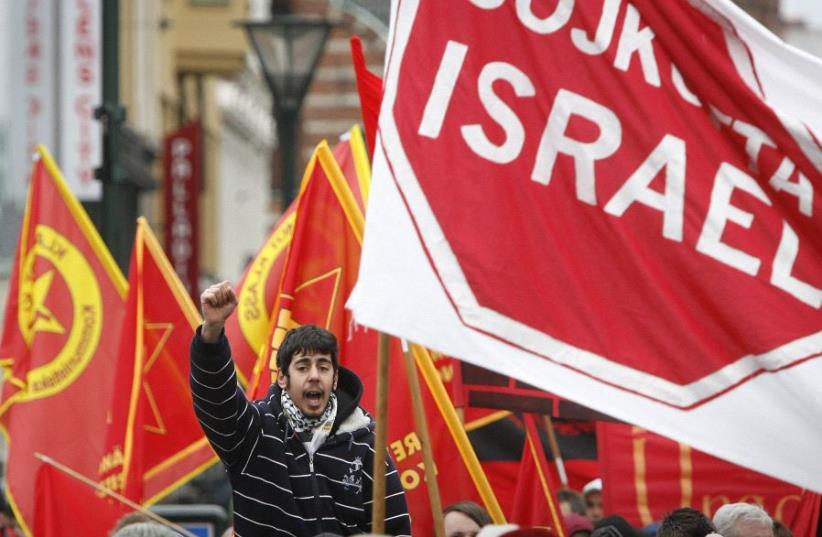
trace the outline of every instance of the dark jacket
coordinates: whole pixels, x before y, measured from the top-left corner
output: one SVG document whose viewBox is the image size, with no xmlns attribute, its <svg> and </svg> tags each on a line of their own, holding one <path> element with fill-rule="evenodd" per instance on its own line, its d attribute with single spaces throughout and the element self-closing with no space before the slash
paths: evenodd
<svg viewBox="0 0 822 537">
<path fill-rule="evenodd" d="M 234 527 L 237 534 L 246 537 L 285 535 L 310 537 L 324 531 L 346 535 L 370 532 L 371 523 L 374 422 L 358 405 L 362 392 L 362 383 L 352 371 L 340 367 L 336 394 L 338 407 L 335 423 L 326 441 L 310 459 L 301 441 L 290 427 L 281 407 L 279 386 L 273 384 L 265 399 L 249 402 L 237 383 L 228 341 L 224 334 L 214 345 L 202 342 L 199 329 L 191 344 L 191 384 L 196 415 L 212 446 L 227 468 L 233 491 Z M 386 471 L 386 533 L 393 535 L 410 535 L 410 520 L 400 480 L 392 461 L 387 456 Z"/>
</svg>

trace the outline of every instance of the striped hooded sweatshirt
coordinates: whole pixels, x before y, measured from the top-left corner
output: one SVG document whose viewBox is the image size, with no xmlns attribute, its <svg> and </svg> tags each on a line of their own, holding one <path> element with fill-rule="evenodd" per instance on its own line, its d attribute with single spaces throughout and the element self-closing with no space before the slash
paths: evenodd
<svg viewBox="0 0 822 537">
<path fill-rule="evenodd" d="M 325 532 L 347 535 L 369 533 L 371 524 L 374 421 L 358 404 L 362 393 L 362 383 L 353 371 L 340 367 L 336 393 L 338 407 L 335 421 L 327 439 L 311 458 L 284 414 L 280 402 L 281 390 L 275 382 L 263 400 L 248 401 L 238 384 L 227 338 L 223 334 L 215 344 L 202 341 L 199 327 L 191 343 L 191 385 L 196 415 L 211 445 L 227 468 L 233 491 L 234 531 L 239 537 L 278 536 L 310 537 Z M 410 519 L 399 477 L 391 459 L 386 457 L 386 534 L 410 536 Z"/>
</svg>

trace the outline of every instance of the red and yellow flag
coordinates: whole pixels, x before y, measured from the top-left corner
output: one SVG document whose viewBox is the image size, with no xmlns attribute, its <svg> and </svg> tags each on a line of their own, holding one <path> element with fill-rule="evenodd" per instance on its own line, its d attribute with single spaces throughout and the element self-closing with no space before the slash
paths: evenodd
<svg viewBox="0 0 822 537">
<path fill-rule="evenodd" d="M 350 312 L 344 308 L 358 275 L 364 220 L 361 206 L 327 144 L 321 142 L 309 163 L 303 181 L 295 217 L 293 238 L 287 256 L 273 320 L 271 350 L 266 358 L 270 368 L 276 368 L 276 351 L 287 330 L 302 324 L 313 323 L 329 329 L 339 337 L 341 364 L 355 371 L 362 379 L 365 389 L 362 405 L 368 409 L 375 409 L 377 333 L 357 326 Z M 463 433 L 463 443 L 455 442 L 454 436 L 460 425 L 430 356 L 422 349 L 414 348 L 416 361 L 423 367 L 422 384 L 430 387 L 423 395 L 440 482 L 449 484 L 442 492 L 443 503 L 469 498 L 480 499 L 479 487 L 484 489 L 492 510 L 500 511 L 480 471 L 471 475 L 462 458 L 474 455 Z M 407 496 L 414 526 L 414 535 L 432 535 L 432 520 L 425 480 L 420 438 L 412 416 L 411 398 L 399 343 L 392 344 L 388 437 L 388 442 Z M 273 378 L 265 373 L 258 384 L 251 386 L 253 395 L 258 398 L 265 394 Z M 369 168 L 353 165 L 353 171 Z M 450 422 L 443 418 L 450 409 Z M 368 196 L 366 187 L 359 191 Z"/>
<path fill-rule="evenodd" d="M 24 532 L 30 536 L 37 509 L 45 507 L 37 502 L 35 485 L 45 467 L 34 453 L 49 456 L 94 481 L 102 478 L 100 471 L 104 464 L 107 421 L 111 418 L 110 405 L 115 391 L 114 372 L 124 308 L 126 282 L 84 210 L 68 189 L 60 172 L 46 149 L 40 146 L 33 172 L 9 289 L 9 296 L 0 343 L 0 358 L 4 371 L 0 412 L 0 425 L 8 440 L 7 489 L 9 499 Z M 91 504 L 77 504 L 72 523 L 94 516 L 95 506 Z M 65 489 L 59 497 L 70 500 L 73 491 Z M 87 485 L 74 483 L 78 489 Z"/>
<path fill-rule="evenodd" d="M 271 316 L 277 297 L 286 256 L 293 233 L 297 200 L 294 201 L 283 214 L 235 287 L 238 298 L 237 312 L 226 321 L 225 332 L 232 344 L 232 351 L 240 380 L 245 384 L 254 376 L 254 367 L 261 355 L 268 353 Z M 363 213 L 368 193 L 370 170 L 365 144 L 359 127 L 354 126 L 344 136 L 342 141 L 336 145 L 333 151 L 357 203 Z"/>
<path fill-rule="evenodd" d="M 105 474 L 101 476 L 105 485 L 133 501 L 145 505 L 151 504 L 216 461 L 216 456 L 209 446 L 193 413 L 189 380 L 188 348 L 195 329 L 200 323 L 200 315 L 162 250 L 145 219 L 139 217 L 131 259 L 126 317 L 122 334 L 116 380 L 118 387 L 114 396 L 107 448 L 104 458 Z"/>
</svg>

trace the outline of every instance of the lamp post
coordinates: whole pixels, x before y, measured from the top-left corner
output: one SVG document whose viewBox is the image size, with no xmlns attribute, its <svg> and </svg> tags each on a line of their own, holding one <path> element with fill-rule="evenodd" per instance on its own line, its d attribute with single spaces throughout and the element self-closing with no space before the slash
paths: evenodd
<svg viewBox="0 0 822 537">
<path fill-rule="evenodd" d="M 276 123 L 280 152 L 283 207 L 287 207 L 296 196 L 296 166 L 298 146 L 298 120 L 300 110 L 332 25 L 330 21 L 321 18 L 277 13 L 273 9 L 270 21 L 243 23 L 251 43 L 260 61 L 266 82 L 273 97 L 273 115 Z"/>
</svg>

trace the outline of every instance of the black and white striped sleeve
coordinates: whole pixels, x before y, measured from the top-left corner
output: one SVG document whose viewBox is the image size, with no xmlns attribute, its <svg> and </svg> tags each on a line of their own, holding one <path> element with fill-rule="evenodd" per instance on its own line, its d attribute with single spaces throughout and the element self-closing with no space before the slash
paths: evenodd
<svg viewBox="0 0 822 537">
<path fill-rule="evenodd" d="M 192 340 L 190 348 L 190 382 L 195 414 L 206 436 L 220 459 L 229 467 L 246 459 L 259 427 L 260 420 L 255 407 L 249 403 L 238 382 L 228 340 L 223 333 L 217 343 L 207 343 L 202 340 L 199 327 Z"/>
</svg>

